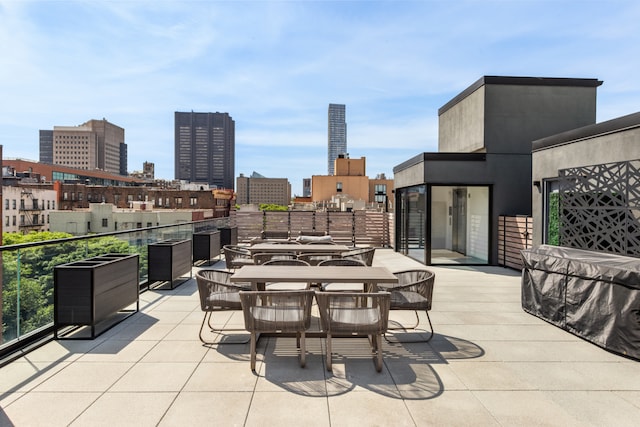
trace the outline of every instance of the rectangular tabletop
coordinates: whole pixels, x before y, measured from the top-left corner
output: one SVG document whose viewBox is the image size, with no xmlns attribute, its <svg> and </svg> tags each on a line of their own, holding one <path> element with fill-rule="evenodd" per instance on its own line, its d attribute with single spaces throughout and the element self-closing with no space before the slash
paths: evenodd
<svg viewBox="0 0 640 427">
<path fill-rule="evenodd" d="M 235 272 L 230 278 L 231 282 L 251 282 L 256 288 L 259 283 L 277 282 L 336 283 L 366 283 L 374 285 L 380 283 L 397 283 L 398 279 L 386 267 L 353 266 L 264 266 L 245 266 Z"/>
<path fill-rule="evenodd" d="M 289 244 L 260 243 L 248 247 L 252 255 L 256 253 L 275 252 L 315 253 L 329 253 L 346 252 L 351 249 L 345 245 L 323 244 L 297 244 L 293 243 Z"/>
</svg>

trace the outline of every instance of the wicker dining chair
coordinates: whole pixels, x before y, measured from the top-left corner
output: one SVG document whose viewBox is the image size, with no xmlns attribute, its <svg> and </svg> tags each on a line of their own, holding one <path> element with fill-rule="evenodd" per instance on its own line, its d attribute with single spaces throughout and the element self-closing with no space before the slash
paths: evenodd
<svg viewBox="0 0 640 427">
<path fill-rule="evenodd" d="M 332 336 L 337 335 L 350 335 L 354 336 L 363 335 L 369 336 L 371 346 L 375 354 L 374 358 L 377 372 L 381 372 L 383 363 L 382 344 L 382 337 L 387 331 L 390 302 L 390 294 L 386 292 L 369 293 L 365 292 L 317 292 L 316 296 L 323 330 L 326 334 L 326 369 L 332 371 Z"/>
<path fill-rule="evenodd" d="M 375 253 L 375 247 L 365 247 L 361 248 L 355 248 L 348 251 L 342 254 L 343 258 L 352 259 L 357 259 L 362 261 L 368 266 L 372 266 Z"/>
<path fill-rule="evenodd" d="M 322 291 L 358 292 L 367 291 L 367 285 L 364 283 L 335 283 L 322 283 L 318 285 Z M 367 265 L 362 261 L 357 259 L 341 258 L 337 258 L 321 261 L 318 266 L 328 267 L 333 266 L 351 266 L 362 267 Z"/>
<path fill-rule="evenodd" d="M 255 265 L 250 251 L 245 247 L 240 246 L 236 245 L 223 245 L 223 250 L 225 258 L 225 262 L 227 270 L 235 271 L 235 269 L 240 268 L 247 265 Z"/>
<path fill-rule="evenodd" d="M 258 253 L 255 253 L 252 257 L 256 265 L 261 265 L 270 260 L 283 259 L 287 260 L 292 259 L 297 259 L 297 254 L 290 252 L 262 252 Z"/>
<path fill-rule="evenodd" d="M 341 258 L 340 252 L 323 252 L 321 253 L 302 253 L 297 256 L 297 258 L 307 262 L 313 266 L 317 265 L 321 262 L 327 260 L 335 259 L 337 258 Z"/>
<path fill-rule="evenodd" d="M 265 284 L 265 290 L 270 291 L 280 291 L 303 290 L 309 289 L 310 284 L 306 282 L 273 282 Z M 309 266 L 310 264 L 305 261 L 298 259 L 274 259 L 266 262 L 262 265 L 266 266 Z"/>
<path fill-rule="evenodd" d="M 256 360 L 256 348 L 258 333 L 296 333 L 296 343 L 299 350 L 300 367 L 304 367 L 306 363 L 305 332 L 310 327 L 311 317 L 311 310 L 314 294 L 313 290 L 299 290 L 295 291 L 282 291 L 278 292 L 266 291 L 243 291 L 239 293 L 244 316 L 245 327 L 250 333 L 250 356 L 251 370 L 255 372 Z"/>
<path fill-rule="evenodd" d="M 423 269 L 415 269 L 393 273 L 398 279 L 398 284 L 378 284 L 379 289 L 390 292 L 391 296 L 390 310 L 411 310 L 415 311 L 416 321 L 415 325 L 407 327 L 403 326 L 397 327 L 390 327 L 389 330 L 406 330 L 410 329 L 419 331 L 418 327 L 420 322 L 419 311 L 425 311 L 430 330 L 430 335 L 424 340 L 410 341 L 413 342 L 429 342 L 435 333 L 429 315 L 429 311 L 432 307 L 432 298 L 435 280 L 435 273 L 431 271 Z"/>
<path fill-rule="evenodd" d="M 200 328 L 199 335 L 200 340 L 205 344 L 214 344 L 214 341 L 206 341 L 203 337 L 203 330 L 206 322 L 212 332 L 222 335 L 222 329 L 215 329 L 211 323 L 212 313 L 216 311 L 242 310 L 239 294 L 240 290 L 251 290 L 251 283 L 230 283 L 231 272 L 219 270 L 198 270 L 195 275 L 199 294 L 201 309 L 204 313 L 204 317 Z M 218 342 L 219 344 L 226 343 L 245 343 L 249 340 L 240 341 Z M 244 329 L 231 329 L 225 328 L 225 331 L 244 331 Z"/>
</svg>

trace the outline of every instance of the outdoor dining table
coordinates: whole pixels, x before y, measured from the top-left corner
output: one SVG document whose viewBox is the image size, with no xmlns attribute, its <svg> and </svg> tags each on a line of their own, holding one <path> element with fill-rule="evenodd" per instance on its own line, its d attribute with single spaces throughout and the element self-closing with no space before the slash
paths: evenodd
<svg viewBox="0 0 640 427">
<path fill-rule="evenodd" d="M 325 244 L 306 244 L 284 243 L 259 243 L 248 247 L 252 255 L 256 253 L 279 252 L 294 252 L 298 254 L 305 253 L 339 253 L 346 252 L 353 249 L 345 245 Z"/>
<path fill-rule="evenodd" d="M 252 283 L 252 289 L 263 290 L 266 282 L 306 282 L 310 284 L 315 283 L 366 283 L 371 291 L 377 291 L 377 283 L 398 283 L 397 277 L 384 267 L 360 266 L 280 266 L 259 265 L 255 266 L 245 266 L 235 272 L 230 278 L 231 282 Z"/>
</svg>

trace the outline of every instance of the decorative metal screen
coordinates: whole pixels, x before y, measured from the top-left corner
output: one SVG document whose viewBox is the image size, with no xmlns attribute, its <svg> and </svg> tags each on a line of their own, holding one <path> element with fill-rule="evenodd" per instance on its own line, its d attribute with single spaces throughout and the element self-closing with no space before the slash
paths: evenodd
<svg viewBox="0 0 640 427">
<path fill-rule="evenodd" d="M 560 182 L 560 246 L 607 252 L 636 257 L 640 257 L 640 160 L 627 161 L 564 169 L 559 171 Z"/>
</svg>

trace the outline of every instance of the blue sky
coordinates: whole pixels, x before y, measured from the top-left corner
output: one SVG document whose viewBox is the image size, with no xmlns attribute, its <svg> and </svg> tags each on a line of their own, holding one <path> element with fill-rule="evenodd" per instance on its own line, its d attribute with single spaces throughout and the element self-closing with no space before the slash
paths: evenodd
<svg viewBox="0 0 640 427">
<path fill-rule="evenodd" d="M 156 178 L 174 178 L 174 111 L 228 112 L 236 122 L 236 175 L 257 172 L 268 177 L 288 178 L 295 194 L 301 194 L 303 178 L 327 173 L 327 104 L 345 103 L 350 157 L 366 157 L 369 177 L 382 173 L 392 178 L 394 166 L 424 151 L 437 151 L 438 109 L 483 75 L 595 78 L 605 81 L 598 91 L 598 122 L 640 111 L 640 2 L 633 0 L 584 0 L 262 1 L 12 1 L 0 0 L 0 138 L 5 158 L 39 159 L 38 130 L 80 124 L 89 119 L 105 119 L 125 129 L 129 170 L 141 170 L 143 161 L 155 162 Z"/>
</svg>

